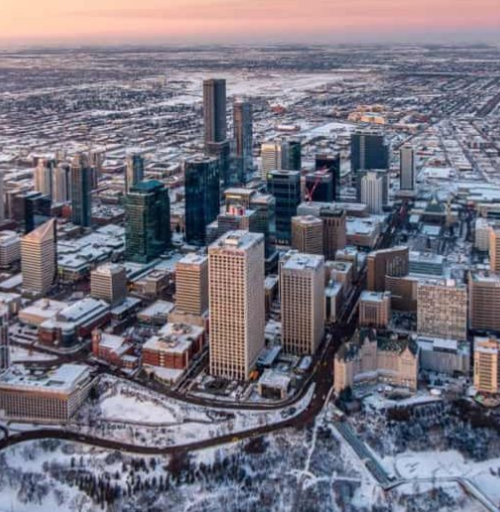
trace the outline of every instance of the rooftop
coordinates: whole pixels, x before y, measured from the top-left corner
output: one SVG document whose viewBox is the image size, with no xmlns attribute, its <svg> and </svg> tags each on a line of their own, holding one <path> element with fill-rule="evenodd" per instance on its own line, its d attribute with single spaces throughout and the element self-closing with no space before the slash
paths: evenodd
<svg viewBox="0 0 500 512">
<path fill-rule="evenodd" d="M 322 267 L 324 263 L 324 257 L 322 256 L 303 253 L 296 253 L 291 255 L 290 255 L 288 259 L 284 262 L 283 266 L 283 270 L 314 270 L 318 269 Z"/>
</svg>

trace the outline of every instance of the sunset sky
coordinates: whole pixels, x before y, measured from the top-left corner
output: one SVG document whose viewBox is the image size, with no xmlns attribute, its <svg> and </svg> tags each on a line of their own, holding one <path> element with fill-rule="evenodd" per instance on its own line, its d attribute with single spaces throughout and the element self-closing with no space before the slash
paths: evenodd
<svg viewBox="0 0 500 512">
<path fill-rule="evenodd" d="M 67 42 L 76 43 L 209 42 L 284 41 L 325 42 L 441 40 L 446 41 L 500 41 L 500 0 L 177 0 L 0 0 L 0 44 Z"/>
</svg>

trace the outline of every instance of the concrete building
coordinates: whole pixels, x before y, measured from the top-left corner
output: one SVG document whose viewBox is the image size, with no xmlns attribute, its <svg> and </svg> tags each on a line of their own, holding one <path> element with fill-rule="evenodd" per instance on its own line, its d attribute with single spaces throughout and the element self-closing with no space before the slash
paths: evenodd
<svg viewBox="0 0 500 512">
<path fill-rule="evenodd" d="M 273 171 L 282 169 L 282 165 L 281 142 L 275 141 L 277 142 L 265 143 L 261 144 L 261 175 L 262 179 L 267 179 L 268 174 Z"/>
<path fill-rule="evenodd" d="M 459 340 L 467 340 L 467 311 L 468 307 L 466 286 L 453 280 L 429 280 L 419 281 L 417 292 L 417 329 L 419 334 Z"/>
<path fill-rule="evenodd" d="M 132 188 L 140 182 L 144 180 L 144 168 L 145 164 L 144 157 L 139 153 L 135 152 L 128 155 L 126 160 L 125 181 L 125 193 L 129 194 Z"/>
<path fill-rule="evenodd" d="M 474 369 L 473 374 L 474 386 L 479 393 L 494 394 L 498 394 L 500 390 L 500 342 L 495 338 L 477 338 L 474 339 Z"/>
<path fill-rule="evenodd" d="M 419 349 L 417 344 L 408 337 L 393 337 L 387 338 L 376 335 L 375 331 L 362 330 L 353 340 L 342 345 L 335 355 L 334 364 L 334 389 L 337 394 L 349 387 L 354 387 L 360 384 L 373 383 L 384 383 L 407 388 L 416 392 L 419 366 Z"/>
<path fill-rule="evenodd" d="M 444 256 L 432 253 L 425 253 L 414 251 L 410 251 L 409 256 L 409 274 L 430 275 L 440 277 L 442 277 L 444 273 Z"/>
<path fill-rule="evenodd" d="M 47 222 L 22 238 L 21 245 L 21 267 L 23 279 L 23 289 L 33 293 L 41 294 L 45 294 L 53 284 L 56 276 L 57 265 L 56 242 L 56 220 L 54 219 Z"/>
<path fill-rule="evenodd" d="M 69 202 L 71 199 L 71 168 L 69 164 L 61 163 L 54 168 L 52 174 L 52 201 L 59 204 Z"/>
<path fill-rule="evenodd" d="M 208 308 L 209 267 L 207 256 L 190 253 L 182 258 L 176 265 L 175 275 L 176 289 L 176 309 L 189 314 L 200 316 L 204 314 Z"/>
<path fill-rule="evenodd" d="M 7 267 L 21 258 L 21 239 L 17 233 L 13 231 L 0 231 L 0 267 Z"/>
<path fill-rule="evenodd" d="M 126 270 L 123 266 L 116 264 L 108 263 L 98 267 L 91 272 L 91 296 L 97 299 L 101 299 L 114 306 L 124 301 L 127 295 L 127 279 Z"/>
<path fill-rule="evenodd" d="M 311 215 L 305 216 L 297 216 L 292 218 L 292 249 L 296 250 L 302 253 L 323 255 L 323 221 Z"/>
<path fill-rule="evenodd" d="M 469 276 L 469 318 L 470 328 L 475 331 L 500 332 L 500 278 L 499 274 L 480 272 L 472 272 Z"/>
<path fill-rule="evenodd" d="M 489 250 L 490 242 L 490 234 L 491 226 L 490 222 L 486 219 L 482 217 L 478 217 L 475 222 L 474 237 L 474 247 L 478 250 L 486 252 Z"/>
<path fill-rule="evenodd" d="M 470 372 L 470 365 L 471 357 L 470 342 L 421 336 L 419 336 L 416 341 L 420 349 L 420 369 L 426 371 L 445 374 L 453 376 L 457 374 L 468 376 Z"/>
<path fill-rule="evenodd" d="M 247 379 L 264 345 L 265 311 L 264 282 L 264 235 L 240 231 L 233 231 L 226 234 L 209 247 L 209 297 L 210 319 L 210 373 L 216 377 L 240 380 Z"/>
<path fill-rule="evenodd" d="M 385 329 L 388 327 L 391 319 L 391 296 L 390 292 L 378 292 L 362 291 L 359 302 L 359 325 L 361 326 Z"/>
<path fill-rule="evenodd" d="M 325 320 L 325 281 L 324 258 L 320 256 L 298 253 L 292 253 L 281 263 L 280 278 L 280 286 L 282 333 L 282 344 L 285 351 L 296 355 L 314 354 L 322 340 L 324 334 Z"/>
<path fill-rule="evenodd" d="M 40 192 L 44 195 L 52 197 L 53 172 L 56 167 L 56 161 L 52 159 L 47 159 L 43 158 L 38 161 L 38 165 L 36 167 L 34 171 L 34 187 L 35 191 Z"/>
<path fill-rule="evenodd" d="M 397 246 L 388 249 L 384 249 L 376 251 L 372 251 L 367 258 L 367 289 L 370 291 L 386 291 L 386 277 L 402 277 L 407 275 L 409 270 L 409 248 L 405 246 Z"/>
<path fill-rule="evenodd" d="M 8 419 L 13 420 L 17 419 L 29 421 L 53 422 L 62 422 L 70 420 L 87 398 L 94 384 L 94 380 L 87 366 L 72 364 L 64 364 L 54 370 L 48 370 L 42 376 L 39 371 L 36 375 L 20 366 L 13 366 L 0 377 L 0 410 L 4 411 Z"/>
</svg>

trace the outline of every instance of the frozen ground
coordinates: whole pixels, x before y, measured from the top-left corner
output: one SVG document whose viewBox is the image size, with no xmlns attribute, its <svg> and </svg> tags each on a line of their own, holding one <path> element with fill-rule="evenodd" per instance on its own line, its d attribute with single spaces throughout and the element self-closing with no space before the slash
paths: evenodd
<svg viewBox="0 0 500 512">
<path fill-rule="evenodd" d="M 99 398 L 84 406 L 69 426 L 69 428 L 92 435 L 134 444 L 160 447 L 186 444 L 213 438 L 276 423 L 295 416 L 307 407 L 314 393 L 314 386 L 310 387 L 304 397 L 292 406 L 270 411 L 228 410 L 199 406 L 172 399 L 130 382 L 107 376 L 101 379 L 98 390 Z"/>
<path fill-rule="evenodd" d="M 448 483 L 406 484 L 393 491 L 383 492 L 333 426 L 331 411 L 328 407 L 314 423 L 298 429 L 288 429 L 266 436 L 216 447 L 189 454 L 180 453 L 171 457 L 141 457 L 59 441 L 36 441 L 10 448 L 0 454 L 0 511 L 42 512 L 57 510 L 88 512 L 106 510 L 162 512 L 198 512 L 271 510 L 344 511 L 437 511 L 478 510 L 474 502 L 465 495 L 458 486 Z"/>
</svg>

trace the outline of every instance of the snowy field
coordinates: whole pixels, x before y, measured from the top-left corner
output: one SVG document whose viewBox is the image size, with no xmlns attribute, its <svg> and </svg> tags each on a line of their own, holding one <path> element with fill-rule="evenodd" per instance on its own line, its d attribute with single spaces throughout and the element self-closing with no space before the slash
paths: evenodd
<svg viewBox="0 0 500 512">
<path fill-rule="evenodd" d="M 314 386 L 310 387 L 305 395 L 295 405 L 272 411 L 240 410 L 231 410 L 203 407 L 172 399 L 130 382 L 107 376 L 102 378 L 99 384 L 99 399 L 85 405 L 69 425 L 71 429 L 98 437 L 117 440 L 137 445 L 144 445 L 161 447 L 187 444 L 277 423 L 296 416 L 308 406 L 314 394 Z"/>
<path fill-rule="evenodd" d="M 299 429 L 289 429 L 266 436 L 207 449 L 189 454 L 182 453 L 169 457 L 141 457 L 60 441 L 37 441 L 10 448 L 0 454 L 0 511 L 41 512 L 57 510 L 87 512 L 110 510 L 133 511 L 206 512 L 256 510 L 340 511 L 345 510 L 401 512 L 407 510 L 432 511 L 480 510 L 455 484 L 406 484 L 390 492 L 384 492 L 372 478 L 362 463 L 332 427 L 330 410 L 326 410 L 314 423 Z"/>
</svg>

